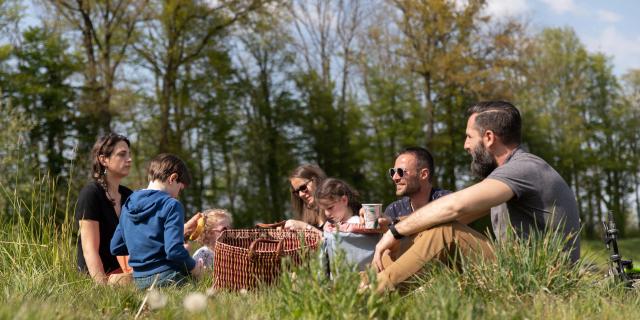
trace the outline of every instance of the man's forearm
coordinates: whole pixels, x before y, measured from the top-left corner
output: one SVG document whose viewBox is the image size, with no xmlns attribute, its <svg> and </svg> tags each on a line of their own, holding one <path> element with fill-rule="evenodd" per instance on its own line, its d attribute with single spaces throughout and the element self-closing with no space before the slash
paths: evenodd
<svg viewBox="0 0 640 320">
<path fill-rule="evenodd" d="M 461 223 L 466 225 L 469 224 L 490 213 L 490 211 L 482 211 L 472 214 L 461 215 L 461 216 L 457 221 Z"/>
<path fill-rule="evenodd" d="M 514 195 L 513 191 L 504 183 L 500 181 L 492 179 L 486 179 L 481 182 L 469 187 L 436 200 L 419 209 L 407 218 L 396 225 L 396 230 L 402 235 L 411 235 L 425 230 L 440 224 L 456 221 L 470 222 L 489 212 L 490 208 L 505 202 L 512 198 Z"/>
<path fill-rule="evenodd" d="M 439 224 L 445 223 L 457 220 L 460 214 L 459 209 L 460 206 L 456 204 L 457 195 L 454 193 L 433 201 L 419 209 L 396 225 L 396 230 L 403 235 L 412 235 L 420 232 Z"/>
</svg>

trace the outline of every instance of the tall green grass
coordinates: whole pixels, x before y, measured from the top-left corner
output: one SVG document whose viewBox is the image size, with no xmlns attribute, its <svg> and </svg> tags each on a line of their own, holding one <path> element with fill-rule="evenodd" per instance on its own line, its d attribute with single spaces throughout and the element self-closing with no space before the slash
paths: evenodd
<svg viewBox="0 0 640 320">
<path fill-rule="evenodd" d="M 525 240 L 496 243 L 496 262 L 463 263 L 463 273 L 434 263 L 429 266 L 421 276 L 415 278 L 413 287 L 406 291 L 377 294 L 370 291 L 358 292 L 359 274 L 339 258 L 331 265 L 333 278 L 327 279 L 319 259 L 312 259 L 308 264 L 283 273 L 278 285 L 246 293 L 218 292 L 209 297 L 207 308 L 200 313 L 189 313 L 183 306 L 184 296 L 195 291 L 205 293 L 213 281 L 210 275 L 199 282 L 180 288 L 162 289 L 169 300 L 164 308 L 144 311 L 141 317 L 159 319 L 301 319 L 475 319 L 479 318 L 492 319 L 607 319 L 636 318 L 640 309 L 640 294 L 613 284 L 600 273 L 585 272 L 581 262 L 571 266 L 562 250 L 563 240 L 552 234 Z M 14 192 L 8 185 L 0 185 L 0 194 L 11 206 L 0 215 L 0 319 L 16 319 L 133 318 L 146 294 L 131 287 L 112 287 L 95 285 L 88 277 L 78 274 L 75 268 L 76 249 L 72 202 L 60 205 L 53 199 L 57 185 L 52 177 L 42 176 L 33 181 L 31 193 Z M 63 211 L 64 221 L 56 221 L 55 212 Z"/>
<path fill-rule="evenodd" d="M 70 249 L 74 243 L 73 229 L 73 217 L 69 215 L 70 209 L 68 202 L 64 208 L 58 208 L 55 197 L 57 188 L 56 181 L 47 175 L 33 178 L 31 194 L 19 194 L 5 185 L 0 184 L 0 191 L 8 200 L 9 206 L 6 211 L 2 213 L 0 233 L 0 261 L 3 266 L 0 270 L 0 286 L 14 289 L 13 294 L 33 296 L 47 296 L 58 290 L 59 284 L 41 285 L 51 281 L 52 275 L 57 274 L 67 275 L 77 280 L 73 271 L 73 266 L 69 263 L 74 256 L 74 251 Z M 65 213 L 63 223 L 55 223 L 57 210 L 61 210 Z"/>
</svg>

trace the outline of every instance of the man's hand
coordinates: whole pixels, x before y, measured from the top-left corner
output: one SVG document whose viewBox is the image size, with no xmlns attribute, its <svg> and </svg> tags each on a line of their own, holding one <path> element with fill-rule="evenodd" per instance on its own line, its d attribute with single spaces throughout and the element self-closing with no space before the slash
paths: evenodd
<svg viewBox="0 0 640 320">
<path fill-rule="evenodd" d="M 190 235 L 195 231 L 197 224 L 198 219 L 203 216 L 202 213 L 198 212 L 190 219 L 185 223 L 184 228 L 184 234 L 185 238 Z"/>
<path fill-rule="evenodd" d="M 378 219 L 379 230 L 380 229 L 383 231 L 381 232 L 385 232 L 387 231 L 389 226 L 392 222 L 390 218 L 386 217 L 382 217 Z"/>
<path fill-rule="evenodd" d="M 375 251 L 373 258 L 373 264 L 376 268 L 378 272 L 384 271 L 384 267 L 382 263 L 382 255 L 386 250 L 390 250 L 397 245 L 398 242 L 388 230 L 383 235 L 381 239 L 376 246 Z"/>
</svg>

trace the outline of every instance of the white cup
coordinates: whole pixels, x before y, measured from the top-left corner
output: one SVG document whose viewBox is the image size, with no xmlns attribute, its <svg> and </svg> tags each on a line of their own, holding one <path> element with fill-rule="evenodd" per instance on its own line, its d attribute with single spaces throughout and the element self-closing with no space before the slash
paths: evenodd
<svg viewBox="0 0 640 320">
<path fill-rule="evenodd" d="M 381 216 L 382 208 L 382 204 L 378 203 L 372 203 L 370 204 L 362 204 L 364 211 L 365 229 L 378 229 L 378 220 Z"/>
</svg>

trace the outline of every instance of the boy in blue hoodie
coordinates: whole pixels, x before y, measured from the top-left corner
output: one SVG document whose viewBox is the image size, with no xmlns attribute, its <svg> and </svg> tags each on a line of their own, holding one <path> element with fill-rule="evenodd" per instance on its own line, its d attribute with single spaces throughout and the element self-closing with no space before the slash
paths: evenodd
<svg viewBox="0 0 640 320">
<path fill-rule="evenodd" d="M 155 280 L 157 286 L 166 286 L 184 284 L 189 274 L 195 277 L 200 277 L 203 267 L 202 259 L 196 262 L 184 247 L 184 209 L 180 202 L 176 199 L 181 191 L 190 183 L 190 175 L 184 162 L 173 154 L 160 154 L 150 162 L 148 170 L 148 179 L 150 183 L 146 189 L 135 191 L 123 205 L 118 225 L 110 244 L 111 253 L 115 255 L 129 255 L 129 263 L 133 270 L 134 282 L 138 288 L 143 289 L 150 287 Z"/>
</svg>

